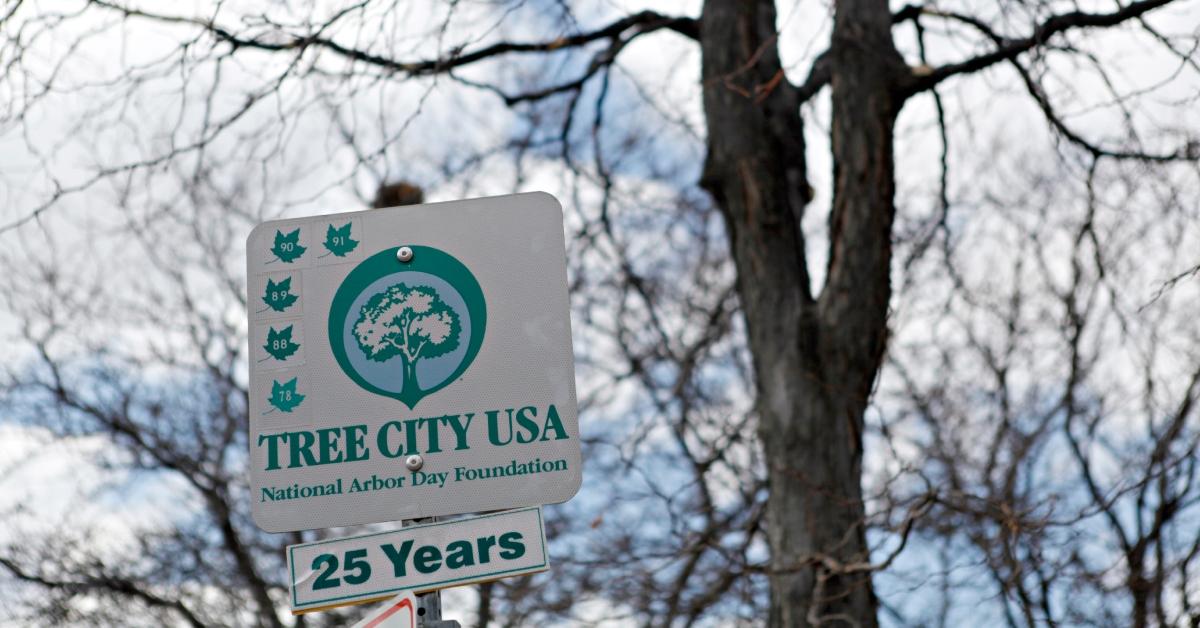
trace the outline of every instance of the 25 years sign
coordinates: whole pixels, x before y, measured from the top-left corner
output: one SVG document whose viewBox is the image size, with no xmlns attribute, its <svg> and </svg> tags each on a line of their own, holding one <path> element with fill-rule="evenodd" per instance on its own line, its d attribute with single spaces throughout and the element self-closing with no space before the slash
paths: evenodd
<svg viewBox="0 0 1200 628">
<path fill-rule="evenodd" d="M 545 571 L 549 566 L 541 508 L 529 508 L 452 521 L 409 527 L 398 530 L 288 546 L 287 557 L 290 580 L 290 602 L 294 612 L 301 613 L 376 600 L 405 591 L 422 592 Z"/>
<path fill-rule="evenodd" d="M 331 527 L 556 503 L 573 497 L 581 482 L 580 449 L 569 316 L 562 211 L 552 195 L 534 193 L 262 223 L 247 240 L 251 342 L 250 453 L 253 517 L 261 528 L 274 532 Z"/>
</svg>

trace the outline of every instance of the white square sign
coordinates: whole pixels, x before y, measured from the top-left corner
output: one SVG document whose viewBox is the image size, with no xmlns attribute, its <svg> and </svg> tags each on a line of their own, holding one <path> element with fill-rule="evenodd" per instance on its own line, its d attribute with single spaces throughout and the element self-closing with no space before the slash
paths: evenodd
<svg viewBox="0 0 1200 628">
<path fill-rule="evenodd" d="M 562 210 L 555 198 L 542 192 L 267 222 L 255 227 L 247 241 L 250 331 L 250 453 L 252 512 L 257 525 L 273 533 L 541 505 L 565 501 L 575 494 L 581 482 L 581 462 L 568 299 Z"/>
</svg>

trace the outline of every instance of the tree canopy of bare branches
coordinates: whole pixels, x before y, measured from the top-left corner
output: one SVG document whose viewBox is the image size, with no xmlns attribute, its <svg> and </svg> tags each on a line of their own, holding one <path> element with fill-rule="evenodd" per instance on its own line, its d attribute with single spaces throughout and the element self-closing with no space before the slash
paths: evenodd
<svg viewBox="0 0 1200 628">
<path fill-rule="evenodd" d="M 287 616 L 282 546 L 340 530 L 267 535 L 250 524 L 244 473 L 247 422 L 244 236 L 257 221 L 296 213 L 541 188 L 557 192 L 566 206 L 587 480 L 579 498 L 548 511 L 556 555 L 555 576 L 495 582 L 455 598 L 481 626 L 622 621 L 637 625 L 964 625 L 1183 625 L 1200 621 L 1197 459 L 1200 340 L 1192 323 L 1200 146 L 1200 13 L 1188 0 L 888 3 L 881 0 L 837 0 L 827 5 L 759 0 L 653 3 L 328 1 L 159 3 L 124 0 L 15 0 L 0 9 L 0 144 L 11 157 L 0 224 L 0 330 L 14 350 L 0 383 L 0 426 L 26 447 L 0 460 L 0 483 L 20 485 L 40 460 L 69 458 L 88 471 L 67 489 L 76 508 L 54 509 L 35 491 L 1 504 L 0 568 L 15 592 L 0 595 L 0 612 L 28 624 L 338 625 L 355 611 L 296 618 Z"/>
</svg>

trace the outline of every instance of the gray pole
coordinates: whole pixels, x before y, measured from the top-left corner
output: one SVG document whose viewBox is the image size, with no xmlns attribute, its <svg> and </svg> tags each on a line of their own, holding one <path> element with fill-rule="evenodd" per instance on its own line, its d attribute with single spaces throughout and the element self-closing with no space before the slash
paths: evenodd
<svg viewBox="0 0 1200 628">
<path fill-rule="evenodd" d="M 441 600 L 439 590 L 425 594 L 417 596 L 418 607 L 417 612 L 417 628 L 461 628 L 461 624 L 455 620 L 443 620 L 441 614 Z M 427 519 L 409 520 L 403 521 L 402 526 L 407 526 L 436 521 L 436 517 Z"/>
<path fill-rule="evenodd" d="M 391 184 L 380 185 L 373 203 L 373 208 L 419 204 L 423 202 L 423 191 L 420 187 L 401 181 Z M 453 620 L 442 620 L 440 592 L 435 591 L 424 595 L 418 595 L 417 627 L 422 628 L 461 628 L 460 622 Z M 424 462 L 416 455 L 410 457 L 406 464 L 411 471 L 419 470 Z M 415 520 L 404 520 L 401 526 L 409 526 L 424 522 L 434 522 L 436 518 Z"/>
</svg>

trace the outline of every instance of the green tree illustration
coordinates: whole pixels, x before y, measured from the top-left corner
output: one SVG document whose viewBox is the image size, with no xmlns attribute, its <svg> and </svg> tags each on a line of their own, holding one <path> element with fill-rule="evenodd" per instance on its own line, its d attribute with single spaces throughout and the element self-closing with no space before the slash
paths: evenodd
<svg viewBox="0 0 1200 628">
<path fill-rule="evenodd" d="M 359 346 L 370 360 L 385 362 L 399 355 L 403 360 L 403 391 L 419 390 L 415 372 L 417 360 L 445 355 L 458 347 L 462 329 L 458 315 L 442 300 L 434 288 L 426 286 L 408 286 L 401 283 L 393 285 L 370 297 L 361 310 L 353 331 Z"/>
</svg>

